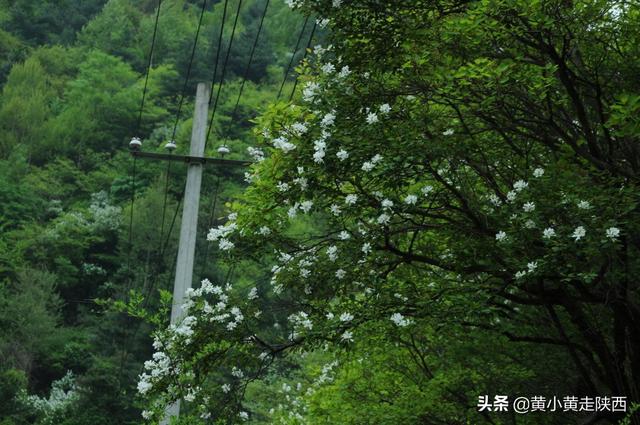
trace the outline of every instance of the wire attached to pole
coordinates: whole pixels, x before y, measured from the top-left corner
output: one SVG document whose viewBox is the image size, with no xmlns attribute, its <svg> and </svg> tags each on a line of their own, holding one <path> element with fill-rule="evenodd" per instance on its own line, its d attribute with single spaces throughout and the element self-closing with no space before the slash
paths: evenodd
<svg viewBox="0 0 640 425">
<path fill-rule="evenodd" d="M 277 96 L 277 99 L 279 99 L 282 93 L 283 88 L 289 75 L 292 66 L 301 41 L 305 31 L 307 24 L 308 24 L 309 16 L 307 16 L 303 24 L 302 28 L 300 32 L 294 49 L 291 54 L 291 58 L 286 71 Z"/>
<path fill-rule="evenodd" d="M 232 47 L 233 42 L 238 21 L 243 0 L 239 0 L 237 8 L 232 31 L 224 62 L 222 71 L 220 81 L 214 103 L 205 141 L 205 152 L 208 143 L 216 112 L 218 104 L 221 91 L 224 81 L 228 61 Z"/>
<path fill-rule="evenodd" d="M 203 2 L 195 37 L 190 58 L 187 71 L 183 85 L 178 108 L 174 125 L 172 133 L 172 140 L 174 140 L 176 134 L 177 128 L 180 118 L 182 108 L 186 94 L 187 86 L 189 81 L 193 63 L 195 56 L 197 45 L 205 11 L 206 10 L 207 0 L 203 0 Z"/>
<path fill-rule="evenodd" d="M 260 21 L 256 37 L 252 46 L 247 64 L 244 71 L 243 77 L 236 102 L 232 113 L 232 117 L 235 116 L 243 91 L 246 82 L 248 78 L 249 71 L 253 60 L 254 55 L 259 39 L 263 26 L 264 20 L 271 0 L 266 0 L 266 1 Z"/>
<path fill-rule="evenodd" d="M 305 51 L 302 60 L 303 61 L 306 59 L 307 55 L 312 43 L 315 31 L 317 27 L 317 23 L 314 23 Z M 298 82 L 298 76 L 296 76 L 296 77 L 293 88 L 289 97 L 289 101 L 290 103 L 292 99 L 296 89 Z"/>
</svg>

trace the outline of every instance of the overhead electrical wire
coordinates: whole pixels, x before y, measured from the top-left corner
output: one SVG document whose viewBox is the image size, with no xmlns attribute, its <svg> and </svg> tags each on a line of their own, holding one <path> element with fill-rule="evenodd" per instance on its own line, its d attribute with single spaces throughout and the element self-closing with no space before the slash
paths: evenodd
<svg viewBox="0 0 640 425">
<path fill-rule="evenodd" d="M 142 121 L 142 117 L 147 94 L 148 84 L 155 47 L 157 39 L 158 28 L 161 9 L 162 4 L 162 0 L 158 0 L 158 4 L 155 17 L 154 25 L 145 74 L 145 78 L 136 126 L 135 134 L 137 135 L 140 131 Z M 136 172 L 137 158 L 135 155 L 132 160 L 131 183 L 131 202 L 128 232 L 128 245 L 127 268 L 127 273 L 130 274 L 131 264 L 132 241 L 133 229 L 133 223 L 135 196 Z M 131 283 L 131 278 L 130 275 L 127 285 L 127 293 Z"/>
<path fill-rule="evenodd" d="M 233 117 L 237 110 L 243 91 L 246 82 L 248 78 L 249 71 L 253 60 L 254 55 L 259 39 L 263 26 L 264 20 L 271 0 L 266 0 L 262 15 L 260 21 L 257 33 L 251 49 L 248 61 L 243 74 L 243 78 L 240 86 L 239 91 L 232 114 Z"/>
<path fill-rule="evenodd" d="M 162 0 L 159 0 L 155 18 L 154 28 L 153 31 L 151 44 L 147 63 L 145 80 L 144 84 L 142 97 L 137 122 L 136 133 L 140 131 L 140 128 L 142 119 L 142 115 L 146 98 L 147 91 L 150 72 L 151 67 L 152 63 L 153 54 L 156 42 L 158 27 L 161 8 Z"/>
<path fill-rule="evenodd" d="M 204 15 L 206 10 L 207 0 L 203 0 L 202 6 L 196 31 L 195 37 L 189 62 L 180 98 L 179 104 L 173 129 L 172 134 L 172 140 L 176 139 L 175 138 L 177 128 L 180 118 L 182 108 L 186 94 L 186 92 L 197 48 L 197 45 L 202 25 Z"/>
<path fill-rule="evenodd" d="M 234 38 L 241 9 L 243 0 L 239 0 L 237 9 L 232 30 L 221 73 L 220 81 L 214 103 L 209 124 L 205 141 L 205 152 L 208 143 L 219 100 L 220 95 L 223 84 L 228 62 L 232 48 Z M 213 83 L 212 85 L 212 92 L 213 90 Z"/>
<path fill-rule="evenodd" d="M 303 61 L 305 60 L 311 47 L 311 43 L 312 43 L 316 28 L 317 28 L 317 22 L 313 25 L 311 33 L 309 37 L 309 40 L 305 49 L 305 51 L 302 60 Z M 290 95 L 289 97 L 289 101 L 291 101 L 295 92 L 298 82 L 298 77 L 297 75 Z"/>
<path fill-rule="evenodd" d="M 261 17 L 257 33 L 250 52 L 248 61 L 245 67 L 242 80 L 237 98 L 233 109 L 232 116 L 234 116 L 238 107 L 248 75 L 263 26 L 266 15 L 270 2 L 270 0 L 266 0 L 264 8 Z M 219 175 L 216 180 L 210 208 L 209 209 L 208 228 L 212 227 L 218 199 L 221 176 Z M 211 128 L 213 119 L 215 115 L 215 108 L 217 105 L 217 97 L 218 97 L 223 83 L 223 79 L 220 82 L 218 93 L 216 100 L 209 129 Z M 226 66 L 233 38 L 233 34 L 227 52 L 227 58 L 223 67 L 223 71 Z M 205 250 L 204 261 L 206 261 L 208 257 L 210 244 L 207 244 Z M 236 23 L 238 16 L 236 13 Z M 235 22 L 234 24 L 234 33 L 235 31 Z M 218 65 L 216 61 L 216 70 Z M 214 73 L 214 82 L 215 80 L 215 71 Z M 212 86 L 212 94 L 213 92 L 213 84 Z M 224 70 L 223 72 L 223 77 L 224 79 Z"/>
<path fill-rule="evenodd" d="M 210 107 L 213 98 L 214 87 L 218 71 L 220 52 L 221 54 L 222 46 L 223 34 L 226 20 L 226 16 L 228 7 L 228 0 L 225 0 L 223 8 L 223 13 L 217 43 L 216 56 L 214 64 L 214 70 L 212 78 L 212 82 L 210 90 L 209 103 L 208 101 Z"/>
<path fill-rule="evenodd" d="M 291 54 L 291 58 L 287 68 L 285 72 L 283 80 L 280 86 L 278 94 L 276 99 L 279 99 L 282 93 L 283 88 L 285 84 L 291 70 L 296 54 L 298 50 L 307 25 L 308 23 L 309 17 L 308 15 L 305 19 L 294 48 Z"/>
</svg>

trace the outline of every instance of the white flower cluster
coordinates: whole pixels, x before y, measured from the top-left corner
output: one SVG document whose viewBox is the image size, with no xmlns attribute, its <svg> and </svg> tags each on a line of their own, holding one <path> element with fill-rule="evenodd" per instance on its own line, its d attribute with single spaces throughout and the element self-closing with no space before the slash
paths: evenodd
<svg viewBox="0 0 640 425">
<path fill-rule="evenodd" d="M 182 372 L 181 361 L 179 357 L 172 357 L 171 353 L 177 348 L 190 345 L 197 326 L 201 323 L 219 323 L 222 331 L 231 332 L 245 319 L 240 307 L 229 305 L 229 298 L 228 291 L 232 290 L 229 284 L 224 287 L 215 285 L 206 279 L 201 282 L 201 286 L 195 290 L 191 288 L 186 291 L 185 300 L 182 306 L 184 317 L 177 325 L 170 325 L 166 331 L 156 334 L 153 345 L 156 350 L 151 359 L 144 363 L 145 372 L 140 375 L 137 387 L 140 394 L 144 395 L 153 389 L 154 385 L 169 376 L 177 376 Z M 190 388 L 184 396 L 187 400 L 195 400 L 197 389 Z M 249 300 L 257 298 L 257 289 L 253 287 L 248 296 Z M 197 304 L 199 311 L 192 311 Z"/>
<path fill-rule="evenodd" d="M 288 317 L 289 322 L 293 325 L 293 330 L 290 336 L 291 340 L 295 339 L 299 334 L 300 329 L 313 330 L 313 323 L 306 312 L 300 311 L 300 312 L 293 314 Z"/>
<path fill-rule="evenodd" d="M 272 143 L 275 148 L 281 150 L 285 153 L 287 153 L 295 149 L 296 149 L 296 145 L 290 142 L 289 142 L 287 138 L 283 136 L 281 136 L 272 140 Z"/>
<path fill-rule="evenodd" d="M 54 417 L 73 403 L 78 400 L 80 395 L 79 390 L 81 389 L 77 386 L 75 378 L 71 371 L 67 371 L 64 377 L 53 382 L 51 386 L 51 390 L 48 398 L 40 397 L 36 395 L 28 395 L 24 392 L 20 397 L 21 401 L 30 406 L 45 417 L 44 423 L 53 423 Z"/>
<path fill-rule="evenodd" d="M 302 93 L 304 102 L 313 103 L 317 96 L 320 89 L 320 85 L 318 83 L 314 82 L 308 82 L 305 86 Z"/>
<path fill-rule="evenodd" d="M 368 172 L 372 170 L 383 158 L 381 155 L 377 154 L 368 161 L 364 162 L 361 168 L 363 171 Z"/>
<path fill-rule="evenodd" d="M 235 221 L 235 215 L 233 215 L 229 217 L 234 219 L 230 220 L 227 224 L 218 226 L 218 228 L 214 228 L 210 229 L 206 239 L 209 241 L 218 241 L 219 247 L 221 250 L 226 251 L 233 249 L 235 245 L 227 238 L 237 229 L 237 224 Z"/>
<path fill-rule="evenodd" d="M 248 147 L 247 150 L 248 154 L 251 156 L 254 161 L 259 162 L 263 161 L 265 159 L 265 155 L 263 151 L 260 149 L 252 147 Z"/>
<path fill-rule="evenodd" d="M 411 324 L 412 323 L 410 319 L 405 318 L 401 313 L 395 313 L 391 315 L 390 319 L 396 326 L 401 327 L 405 327 Z"/>
</svg>

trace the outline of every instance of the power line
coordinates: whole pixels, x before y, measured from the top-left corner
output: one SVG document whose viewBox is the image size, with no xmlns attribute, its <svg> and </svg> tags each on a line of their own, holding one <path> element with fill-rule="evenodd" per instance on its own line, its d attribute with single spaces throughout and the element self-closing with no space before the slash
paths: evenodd
<svg viewBox="0 0 640 425">
<path fill-rule="evenodd" d="M 163 205 L 161 224 L 161 228 L 160 239 L 162 242 L 164 232 L 164 228 L 166 212 L 168 193 L 169 180 L 171 168 L 171 161 L 168 161 L 167 166 L 165 184 L 164 198 Z"/>
<path fill-rule="evenodd" d="M 219 100 L 220 94 L 222 88 L 227 67 L 228 59 L 229 59 L 239 16 L 242 5 L 242 0 L 239 0 L 231 36 L 227 50 L 219 84 L 209 124 L 205 141 L 205 152 L 211 131 Z"/>
<path fill-rule="evenodd" d="M 299 48 L 300 43 L 304 34 L 307 24 L 308 24 L 309 16 L 307 16 L 303 24 L 302 28 L 300 32 L 294 49 L 291 54 L 291 58 L 286 71 L 285 72 L 284 77 L 277 96 L 277 99 L 279 99 L 281 95 L 283 88 L 285 84 L 295 58 L 295 54 L 296 54 Z"/>
<path fill-rule="evenodd" d="M 302 60 L 303 61 L 305 60 L 312 43 L 315 31 L 317 27 L 317 21 L 313 26 L 304 54 Z M 296 77 L 293 88 L 289 97 L 289 101 L 291 101 L 295 92 L 298 82 L 298 76 L 296 76 Z"/>
<path fill-rule="evenodd" d="M 150 70 L 156 41 L 158 26 L 162 0 L 159 0 L 156 14 L 155 19 L 154 27 L 150 49 L 148 59 L 146 71 L 145 81 L 144 85 L 142 98 L 139 111 L 137 123 L 136 132 L 140 132 L 140 128 L 145 101 L 147 92 Z"/>
<path fill-rule="evenodd" d="M 243 77 L 236 102 L 232 114 L 233 117 L 237 110 L 243 91 L 253 59 L 254 55 L 259 39 L 263 26 L 270 0 L 266 0 L 266 1 L 260 21 L 256 37 L 253 44 L 250 52 L 249 59 L 245 68 Z"/>
<path fill-rule="evenodd" d="M 188 67 L 183 86 L 181 94 L 178 108 L 174 125 L 171 139 L 174 140 L 175 138 L 177 127 L 179 122 L 184 99 L 186 95 L 187 86 L 189 81 L 197 46 L 197 44 L 201 28 L 205 11 L 206 10 L 207 0 L 204 0 L 203 2 L 195 37 L 189 62 Z"/>
<path fill-rule="evenodd" d="M 215 81 L 217 76 L 219 61 L 220 54 L 222 47 L 222 41 L 224 28 L 225 24 L 228 5 L 228 0 L 225 0 L 223 11 L 222 19 L 217 43 L 216 57 L 214 65 L 214 70 L 212 79 L 212 83 L 210 91 L 209 102 L 210 107 L 213 97 Z"/>
<path fill-rule="evenodd" d="M 151 41 L 145 75 L 145 79 L 141 101 L 138 116 L 136 128 L 136 134 L 140 131 L 141 122 L 147 93 L 149 78 L 153 55 L 155 47 L 160 14 L 161 10 L 162 0 L 158 0 L 158 5 L 155 17 L 154 28 Z M 128 273 L 130 273 L 130 268 L 132 245 L 132 234 L 135 196 L 136 158 L 134 156 L 133 160 L 131 178 L 131 207 L 129 223 L 128 238 L 128 254 L 127 267 Z"/>
</svg>

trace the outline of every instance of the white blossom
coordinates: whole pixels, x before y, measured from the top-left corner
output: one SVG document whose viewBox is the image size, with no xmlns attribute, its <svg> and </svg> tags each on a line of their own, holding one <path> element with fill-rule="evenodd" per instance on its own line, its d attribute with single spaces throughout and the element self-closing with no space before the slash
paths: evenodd
<svg viewBox="0 0 640 425">
<path fill-rule="evenodd" d="M 294 183 L 299 185 L 301 190 L 306 190 L 308 186 L 308 182 L 307 178 L 300 176 L 302 177 L 298 177 L 293 180 Z"/>
<path fill-rule="evenodd" d="M 141 380 L 138 382 L 137 387 L 138 392 L 142 395 L 146 394 L 147 393 L 151 390 L 152 386 L 153 385 L 149 382 L 148 382 L 147 378 L 151 378 L 148 375 L 144 374 L 141 375 Z"/>
<path fill-rule="evenodd" d="M 337 152 L 336 156 L 342 161 L 346 160 L 349 156 L 348 152 L 346 150 L 342 149 Z"/>
<path fill-rule="evenodd" d="M 261 236 L 266 236 L 272 233 L 270 228 L 266 226 L 263 226 L 258 230 L 258 234 L 263 235 Z"/>
<path fill-rule="evenodd" d="M 299 206 L 300 205 L 296 204 L 295 205 L 289 208 L 287 213 L 288 217 L 292 219 L 296 217 L 297 213 L 297 210 Z"/>
<path fill-rule="evenodd" d="M 319 84 L 315 82 L 308 82 L 305 86 L 303 90 L 303 100 L 306 102 L 312 102 L 315 98 L 317 94 L 317 92 L 320 88 Z"/>
<path fill-rule="evenodd" d="M 516 192 L 519 192 L 528 187 L 528 183 L 522 180 L 519 180 L 514 183 L 513 187 Z"/>
<path fill-rule="evenodd" d="M 495 235 L 496 240 L 500 242 L 505 240 L 507 236 L 507 235 L 504 231 L 500 231 Z"/>
<path fill-rule="evenodd" d="M 281 136 L 277 138 L 272 140 L 272 143 L 274 147 L 281 150 L 285 153 L 289 152 L 297 148 L 295 144 L 289 142 L 284 136 Z"/>
<path fill-rule="evenodd" d="M 538 265 L 538 263 L 534 261 L 535 262 L 529 262 L 527 265 L 528 270 L 529 272 L 533 272 L 537 269 Z"/>
<path fill-rule="evenodd" d="M 418 197 L 415 195 L 409 194 L 411 195 L 407 195 L 404 199 L 405 204 L 410 205 L 414 205 L 417 203 Z"/>
<path fill-rule="evenodd" d="M 578 226 L 574 231 L 572 235 L 576 242 L 577 241 L 581 239 L 586 235 L 586 231 L 584 227 L 582 226 Z"/>
<path fill-rule="evenodd" d="M 260 162 L 264 160 L 265 156 L 263 151 L 257 148 L 249 147 L 247 149 L 248 153 L 256 162 Z"/>
<path fill-rule="evenodd" d="M 350 194 L 345 197 L 345 203 L 348 205 L 354 205 L 357 201 L 358 199 L 358 195 L 356 194 Z"/>
<path fill-rule="evenodd" d="M 353 342 L 353 336 L 352 332 L 348 331 L 345 331 L 341 336 L 341 340 L 347 342 Z"/>
<path fill-rule="evenodd" d="M 373 124 L 378 122 L 378 117 L 376 113 L 372 112 L 369 112 L 366 118 L 366 122 L 369 124 Z"/>
<path fill-rule="evenodd" d="M 258 298 L 258 291 L 256 287 L 253 287 L 250 291 L 247 297 L 249 300 L 253 300 Z"/>
<path fill-rule="evenodd" d="M 276 186 L 278 190 L 278 191 L 283 192 L 289 190 L 290 186 L 288 183 L 282 182 L 278 182 Z"/>
<path fill-rule="evenodd" d="M 342 269 L 338 269 L 335 273 L 336 278 L 340 280 L 344 278 L 346 275 L 346 271 L 345 271 Z"/>
<path fill-rule="evenodd" d="M 350 235 L 348 232 L 343 230 L 343 231 L 340 232 L 338 236 L 340 240 L 346 240 L 350 239 L 351 236 Z"/>
<path fill-rule="evenodd" d="M 242 370 L 234 366 L 231 372 L 232 376 L 237 377 L 235 378 L 242 379 L 244 376 L 244 374 Z"/>
<path fill-rule="evenodd" d="M 385 225 L 389 223 L 391 217 L 388 214 L 384 213 L 377 218 L 377 223 L 383 225 Z"/>
<path fill-rule="evenodd" d="M 314 152 L 313 158 L 315 163 L 320 163 L 324 162 L 324 158 L 326 154 L 326 153 L 324 150 L 320 149 Z"/>
<path fill-rule="evenodd" d="M 536 168 L 533 172 L 533 176 L 537 178 L 542 177 L 544 174 L 544 169 L 542 168 Z"/>
<path fill-rule="evenodd" d="M 303 212 L 308 213 L 311 209 L 313 205 L 313 202 L 309 200 L 305 201 L 304 201 L 300 204 L 300 208 Z"/>
<path fill-rule="evenodd" d="M 330 208 L 330 212 L 331 211 L 333 215 L 337 216 L 341 214 L 341 210 L 339 206 L 335 204 L 332 204 Z"/>
<path fill-rule="evenodd" d="M 531 212 L 535 210 L 535 204 L 532 202 L 528 202 L 523 205 L 523 210 L 526 212 Z"/>
<path fill-rule="evenodd" d="M 424 196 L 428 196 L 433 190 L 433 188 L 431 185 L 427 185 L 421 189 L 421 191 Z"/>
<path fill-rule="evenodd" d="M 581 209 L 586 210 L 591 208 L 591 206 L 589 202 L 584 200 L 581 200 L 577 205 L 578 208 Z"/>
<path fill-rule="evenodd" d="M 335 72 L 335 66 L 331 63 L 330 62 L 325 64 L 321 67 L 321 71 L 325 74 L 330 74 L 334 72 Z"/>
<path fill-rule="evenodd" d="M 620 229 L 616 227 L 608 227 L 610 228 L 606 229 L 606 237 L 610 239 L 614 240 L 618 238 L 620 234 Z"/>
<path fill-rule="evenodd" d="M 326 251 L 330 261 L 335 262 L 337 258 L 337 254 L 338 250 L 337 246 L 333 245 L 329 247 L 328 246 L 327 251 Z"/>
<path fill-rule="evenodd" d="M 351 72 L 349 68 L 350 67 L 346 65 L 344 66 L 343 66 L 338 74 L 339 77 L 342 78 L 346 78 Z"/>
<path fill-rule="evenodd" d="M 234 248 L 235 247 L 234 243 L 224 238 L 219 240 L 219 249 L 223 251 L 228 251 Z"/>
<path fill-rule="evenodd" d="M 351 313 L 345 312 L 340 315 L 339 320 L 343 322 L 348 322 L 352 321 L 354 317 Z"/>
<path fill-rule="evenodd" d="M 442 133 L 445 136 L 450 136 L 454 134 L 454 130 L 450 128 L 446 130 Z"/>
<path fill-rule="evenodd" d="M 381 205 L 383 209 L 387 210 L 393 207 L 394 203 L 390 200 L 386 198 L 382 200 Z"/>
<path fill-rule="evenodd" d="M 371 244 L 367 242 L 363 244 L 361 250 L 365 255 L 370 253 L 372 249 Z"/>
<path fill-rule="evenodd" d="M 386 104 L 382 104 L 379 108 L 379 111 L 383 114 L 387 114 L 391 111 L 391 107 L 388 103 L 384 103 Z"/>
<path fill-rule="evenodd" d="M 290 126 L 292 131 L 296 136 L 300 136 L 306 133 L 308 130 L 307 126 L 304 123 L 298 122 L 295 123 Z"/>
<path fill-rule="evenodd" d="M 543 238 L 545 239 L 549 239 L 555 236 L 556 234 L 555 230 L 553 228 L 549 227 L 543 230 Z"/>
<path fill-rule="evenodd" d="M 207 241 L 216 241 L 221 239 L 226 238 L 237 229 L 237 224 L 234 222 L 232 222 L 227 224 L 219 226 L 216 228 L 211 228 L 207 236 Z"/>
<path fill-rule="evenodd" d="M 390 320 L 395 324 L 400 327 L 404 327 L 409 325 L 410 324 L 410 320 L 406 319 L 401 313 L 395 313 L 391 315 Z"/>
<path fill-rule="evenodd" d="M 322 119 L 320 124 L 322 128 L 325 128 L 330 126 L 334 124 L 336 116 L 334 111 L 332 109 L 332 111 L 324 115 L 323 119 Z"/>
</svg>

